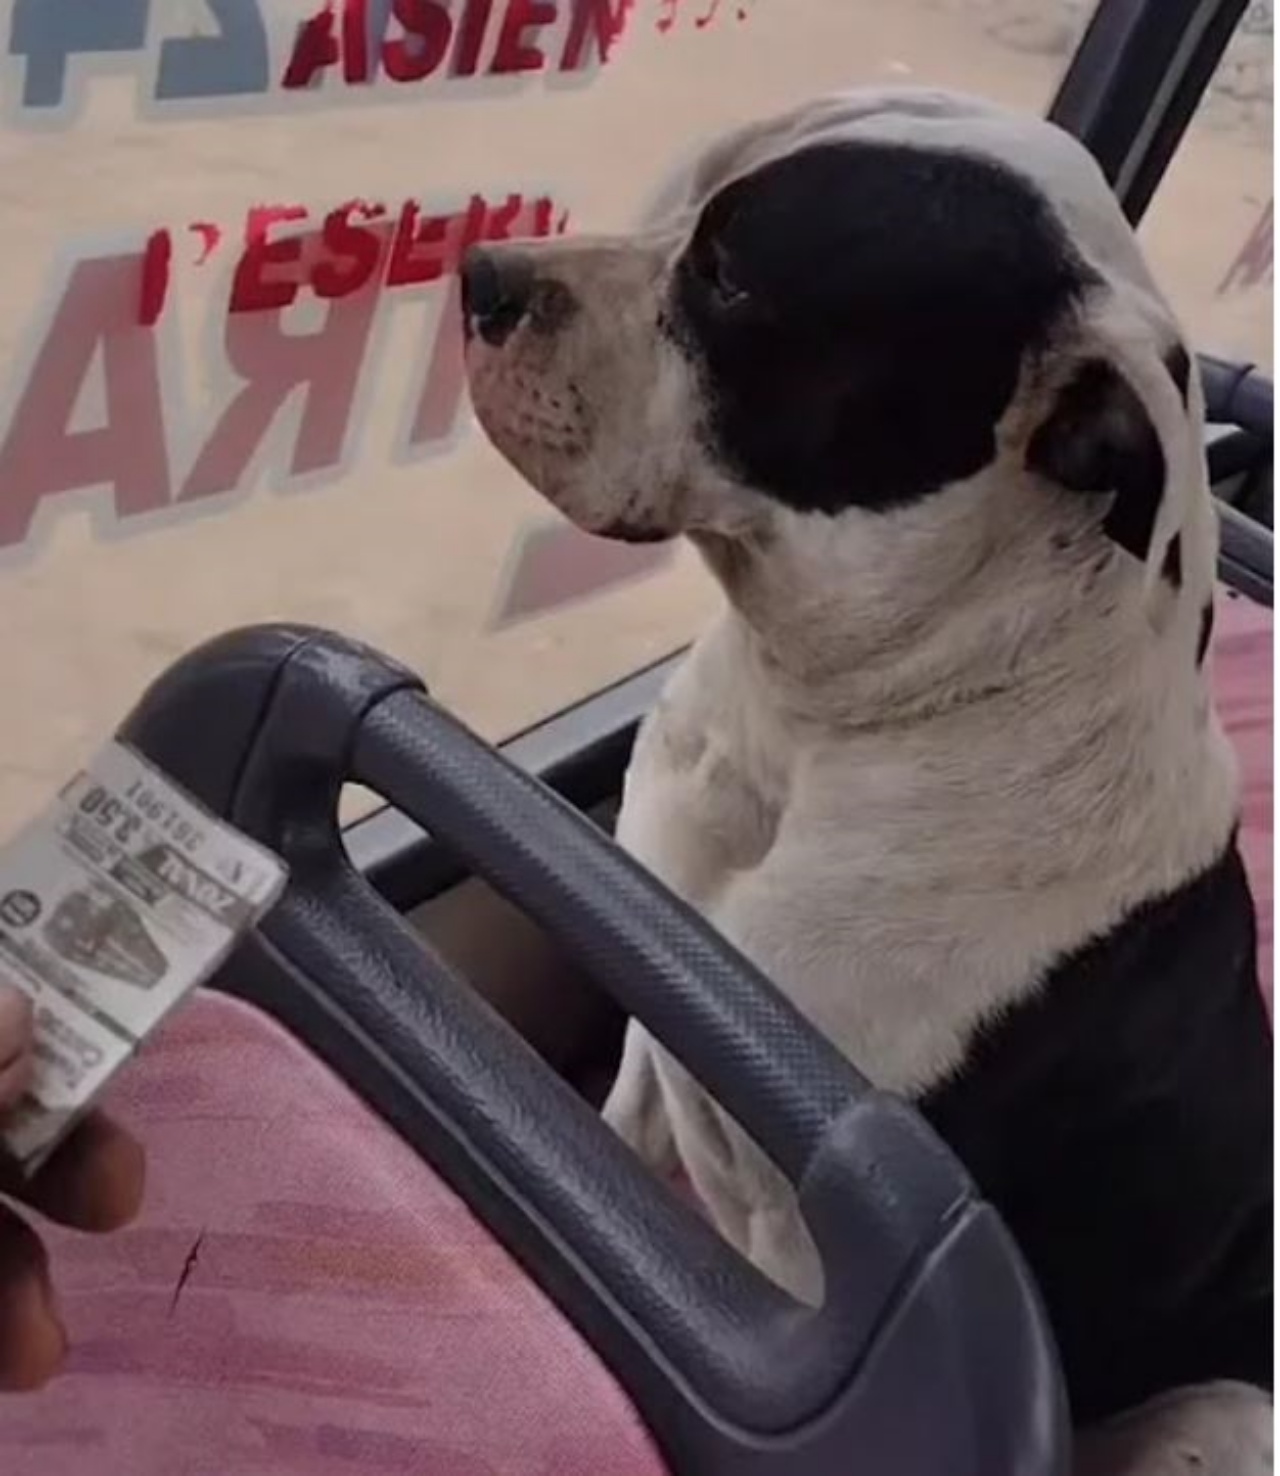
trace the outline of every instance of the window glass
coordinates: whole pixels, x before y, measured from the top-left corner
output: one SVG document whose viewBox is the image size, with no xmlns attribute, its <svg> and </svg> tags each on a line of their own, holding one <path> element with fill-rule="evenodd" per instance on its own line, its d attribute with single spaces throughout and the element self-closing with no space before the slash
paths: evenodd
<svg viewBox="0 0 1280 1476">
<path fill-rule="evenodd" d="M 1273 0 L 1253 0 L 1154 199 L 1142 227 L 1143 243 L 1198 346 L 1205 351 L 1273 368 Z"/>
<path fill-rule="evenodd" d="M 696 561 L 682 549 L 630 550 L 573 534 L 510 473 L 475 432 L 463 398 L 448 282 L 461 245 L 482 235 L 625 226 L 672 159 L 713 131 L 829 88 L 876 80 L 944 83 L 1043 110 L 1086 9 L 1064 0 L 252 0 L 0 0 L 0 133 L 6 248 L 0 310 L 0 616 L 7 658 L 0 714 L 0 832 L 31 810 L 118 721 L 152 675 L 202 638 L 244 623 L 283 618 L 339 627 L 420 669 L 436 693 L 491 738 L 504 736 L 674 648 L 693 633 L 717 599 Z M 1222 239 L 1237 246 L 1246 214 L 1235 205 Z M 1211 156 L 1203 188 L 1224 188 Z"/>
</svg>

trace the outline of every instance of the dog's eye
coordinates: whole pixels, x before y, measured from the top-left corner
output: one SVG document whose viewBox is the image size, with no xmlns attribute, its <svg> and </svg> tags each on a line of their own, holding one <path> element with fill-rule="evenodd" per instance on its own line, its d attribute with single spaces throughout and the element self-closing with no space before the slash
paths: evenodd
<svg viewBox="0 0 1280 1476">
<path fill-rule="evenodd" d="M 726 307 L 736 306 L 748 300 L 749 294 L 738 277 L 730 254 L 722 242 L 714 238 L 706 244 L 702 255 L 701 268 L 704 279 L 719 303 Z"/>
</svg>

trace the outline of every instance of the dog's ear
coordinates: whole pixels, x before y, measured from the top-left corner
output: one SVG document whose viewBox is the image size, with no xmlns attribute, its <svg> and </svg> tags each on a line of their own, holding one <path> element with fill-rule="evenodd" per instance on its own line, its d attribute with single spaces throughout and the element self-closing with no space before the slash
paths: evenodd
<svg viewBox="0 0 1280 1476">
<path fill-rule="evenodd" d="M 1113 499 L 1103 524 L 1105 533 L 1130 555 L 1152 567 L 1158 567 L 1188 510 L 1185 505 L 1203 474 L 1203 453 L 1195 439 L 1195 418 L 1176 367 L 1186 357 L 1100 354 L 1081 359 L 1056 393 L 1046 415 L 1029 439 L 1026 456 L 1029 469 L 1069 490 Z"/>
<path fill-rule="evenodd" d="M 1032 435 L 1027 452 L 1028 467 L 1070 491 L 1115 496 L 1104 525 L 1107 535 L 1133 556 L 1146 562 L 1169 472 L 1157 428 L 1138 394 L 1108 360 L 1097 358 L 1084 361 L 1058 392 L 1049 414 Z"/>
</svg>

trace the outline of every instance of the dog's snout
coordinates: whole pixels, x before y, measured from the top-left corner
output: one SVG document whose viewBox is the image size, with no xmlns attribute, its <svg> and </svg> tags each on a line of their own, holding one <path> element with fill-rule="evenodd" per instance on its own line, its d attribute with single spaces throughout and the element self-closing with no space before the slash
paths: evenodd
<svg viewBox="0 0 1280 1476">
<path fill-rule="evenodd" d="M 468 335 L 477 335 L 493 347 L 501 347 L 521 324 L 527 322 L 535 332 L 547 336 L 566 326 L 579 311 L 579 299 L 566 283 L 536 270 L 533 257 L 507 248 L 497 250 L 477 246 L 467 253 L 461 270 L 464 319 Z"/>
<path fill-rule="evenodd" d="M 462 271 L 463 310 L 468 332 L 478 334 L 485 342 L 497 347 L 502 345 L 525 317 L 531 306 L 535 281 L 534 269 L 528 258 L 517 254 L 498 253 L 474 247 L 466 256 Z"/>
</svg>

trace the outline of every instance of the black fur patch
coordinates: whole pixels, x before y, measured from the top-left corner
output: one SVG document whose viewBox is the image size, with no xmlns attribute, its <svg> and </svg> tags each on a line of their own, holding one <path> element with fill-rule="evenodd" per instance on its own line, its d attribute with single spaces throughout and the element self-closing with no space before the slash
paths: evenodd
<svg viewBox="0 0 1280 1476">
<path fill-rule="evenodd" d="M 1063 387 L 1048 418 L 1035 430 L 1028 447 L 1027 466 L 1070 490 L 1095 494 L 1114 493 L 1114 502 L 1104 524 L 1105 532 L 1120 546 L 1141 560 L 1147 558 L 1167 476 L 1166 461 L 1158 435 L 1138 394 L 1109 362 L 1096 358 L 1081 365 L 1072 379 Z"/>
<path fill-rule="evenodd" d="M 1183 580 L 1181 535 L 1176 533 L 1167 546 L 1161 570 L 1162 576 L 1176 590 L 1181 588 Z"/>
<path fill-rule="evenodd" d="M 1202 610 L 1201 622 L 1196 655 L 1196 666 L 1202 665 L 1208 652 L 1212 638 L 1215 616 L 1215 608 L 1211 599 Z"/>
<path fill-rule="evenodd" d="M 1180 393 L 1184 406 L 1189 404 L 1190 380 L 1192 369 L 1190 358 L 1184 346 L 1177 343 L 1166 355 L 1164 362 Z"/>
<path fill-rule="evenodd" d="M 1254 912 L 1243 867 L 1234 845 L 1217 865 L 1173 894 L 1136 910 L 1110 933 L 1058 962 L 1042 986 L 978 1038 L 956 1078 L 926 1097 L 921 1106 L 1007 1222 L 1041 1285 L 1060 1350 L 1076 1419 L 1103 1418 L 1171 1387 L 1229 1378 L 1270 1387 L 1272 1374 L 1272 1069 L 1270 1028 L 1256 973 Z"/>
<path fill-rule="evenodd" d="M 961 153 L 868 142 L 811 147 L 764 167 L 713 197 L 677 270 L 669 314 L 672 334 L 701 370 L 709 399 L 707 437 L 720 459 L 742 481 L 798 509 L 833 514 L 852 504 L 877 510 L 907 503 L 979 470 L 994 458 L 994 428 L 1014 393 L 1025 357 L 1047 342 L 1054 326 L 1091 278 L 1044 198 L 1031 183 L 996 163 Z"/>
</svg>

